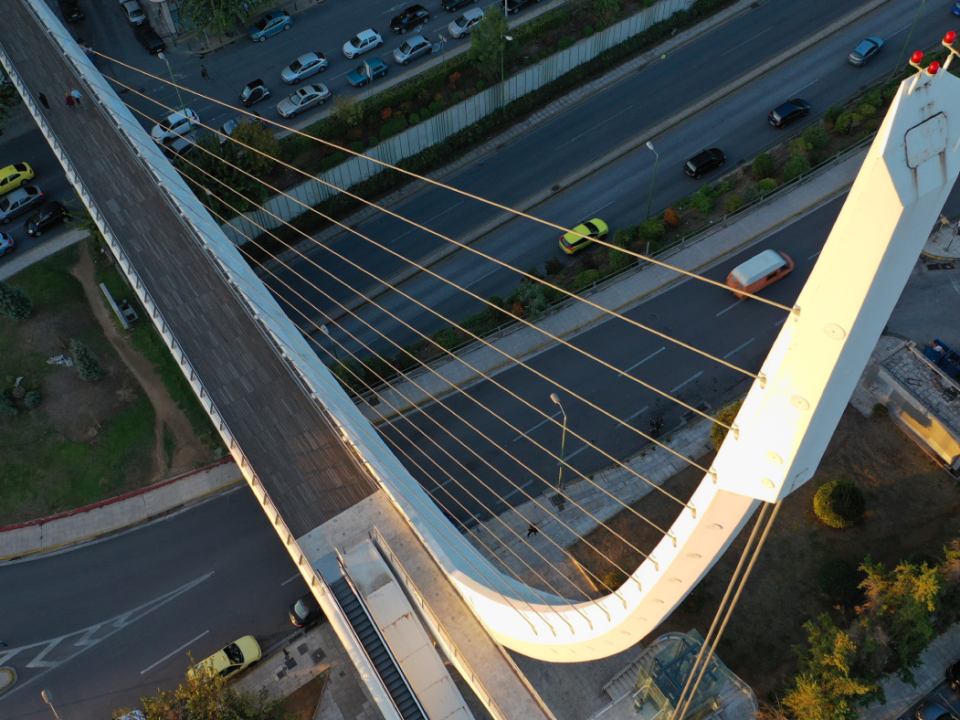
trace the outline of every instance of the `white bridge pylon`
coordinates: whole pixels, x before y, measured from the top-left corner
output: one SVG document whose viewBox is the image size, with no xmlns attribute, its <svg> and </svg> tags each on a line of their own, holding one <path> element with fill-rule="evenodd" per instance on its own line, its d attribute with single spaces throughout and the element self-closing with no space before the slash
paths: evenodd
<svg viewBox="0 0 960 720">
<path fill-rule="evenodd" d="M 402 471 L 380 476 L 388 491 L 398 481 L 404 491 L 392 494 L 458 589 L 501 644 L 523 654 L 551 662 L 577 662 L 605 657 L 628 648 L 655 629 L 715 563 L 761 503 L 783 499 L 813 476 L 843 411 L 938 216 L 960 170 L 960 81 L 935 64 L 902 82 L 815 267 L 763 365 L 716 460 L 685 509 L 665 537 L 617 593 L 594 602 L 573 602 L 529 588 L 496 572 L 452 527 L 439 529 L 428 496 Z M 493 588 L 488 577 L 496 573 L 500 582 Z"/>
</svg>

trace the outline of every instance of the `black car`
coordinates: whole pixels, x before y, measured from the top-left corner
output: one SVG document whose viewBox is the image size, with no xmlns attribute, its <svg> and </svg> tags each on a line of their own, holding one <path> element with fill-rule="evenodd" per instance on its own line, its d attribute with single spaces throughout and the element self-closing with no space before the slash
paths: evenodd
<svg viewBox="0 0 960 720">
<path fill-rule="evenodd" d="M 245 107 L 250 107 L 255 104 L 270 97 L 271 93 L 261 79 L 256 79 L 247 84 L 242 90 L 239 95 L 239 102 Z"/>
<path fill-rule="evenodd" d="M 448 12 L 453 12 L 471 3 L 475 3 L 479 0 L 441 0 L 441 7 Z"/>
<path fill-rule="evenodd" d="M 145 25 L 141 25 L 136 28 L 135 33 L 137 39 L 150 54 L 157 54 L 165 49 L 165 43 L 153 29 Z"/>
<path fill-rule="evenodd" d="M 326 618 L 315 598 L 311 593 L 308 593 L 289 606 L 288 614 L 292 623 L 299 628 L 308 628 L 314 626 Z"/>
<path fill-rule="evenodd" d="M 719 148 L 710 148 L 699 153 L 689 160 L 684 166 L 684 170 L 687 175 L 694 178 L 699 178 L 704 174 L 720 167 L 725 163 L 725 155 Z"/>
<path fill-rule="evenodd" d="M 949 667 L 946 672 L 946 680 L 954 690 L 960 689 L 960 660 L 958 660 Z"/>
<path fill-rule="evenodd" d="M 426 8 L 418 4 L 407 8 L 391 20 L 390 25 L 392 31 L 399 34 L 404 34 L 413 28 L 427 23 L 430 18 L 430 13 Z"/>
<path fill-rule="evenodd" d="M 69 210 L 64 204 L 58 201 L 49 201 L 43 204 L 37 212 L 28 219 L 24 226 L 28 234 L 32 236 L 40 236 L 42 232 L 55 225 L 63 221 L 69 217 Z"/>
<path fill-rule="evenodd" d="M 540 3 L 540 0 L 502 0 L 502 3 L 507 13 L 514 14 L 516 13 L 526 5 L 532 2 Z"/>
<path fill-rule="evenodd" d="M 768 120 L 770 124 L 777 128 L 781 129 L 792 122 L 808 115 L 811 106 L 803 99 L 797 98 L 783 104 L 768 114 Z"/>
<path fill-rule="evenodd" d="M 77 0 L 60 0 L 59 5 L 62 16 L 67 23 L 74 23 L 84 19 L 85 17 L 80 8 Z"/>
</svg>

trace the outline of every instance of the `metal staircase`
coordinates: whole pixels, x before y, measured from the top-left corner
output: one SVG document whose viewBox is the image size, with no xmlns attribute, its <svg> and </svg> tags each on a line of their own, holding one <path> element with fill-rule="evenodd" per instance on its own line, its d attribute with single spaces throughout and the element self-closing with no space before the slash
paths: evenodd
<svg viewBox="0 0 960 720">
<path fill-rule="evenodd" d="M 366 653 L 380 677 L 398 712 L 404 720 L 427 720 L 425 713 L 411 690 L 396 661 L 370 617 L 361 599 L 345 576 L 330 584 L 330 588 L 349 621 Z"/>
</svg>

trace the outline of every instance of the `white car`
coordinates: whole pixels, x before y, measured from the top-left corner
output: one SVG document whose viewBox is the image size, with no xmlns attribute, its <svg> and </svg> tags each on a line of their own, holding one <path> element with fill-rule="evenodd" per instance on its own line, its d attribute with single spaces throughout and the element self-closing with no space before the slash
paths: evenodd
<svg viewBox="0 0 960 720">
<path fill-rule="evenodd" d="M 200 122 L 199 116 L 187 107 L 179 111 L 171 114 L 154 127 L 151 131 L 151 136 L 156 142 L 162 143 L 168 139 L 187 134 L 199 126 Z"/>
<path fill-rule="evenodd" d="M 470 9 L 450 23 L 448 27 L 448 32 L 453 38 L 457 39 L 461 38 L 470 33 L 473 27 L 483 19 L 484 13 L 482 9 Z"/>
<path fill-rule="evenodd" d="M 343 46 L 343 53 L 349 60 L 368 51 L 382 46 L 383 42 L 381 35 L 376 31 L 372 29 L 368 29 L 359 33 Z"/>
<path fill-rule="evenodd" d="M 139 26 L 146 22 L 147 18 L 142 8 L 137 0 L 126 0 L 121 3 L 121 7 L 125 14 L 130 24 L 134 26 Z"/>
<path fill-rule="evenodd" d="M 328 62 L 322 52 L 316 52 L 308 53 L 301 56 L 289 66 L 282 71 L 281 76 L 284 83 L 291 84 L 296 84 L 302 80 L 316 73 L 322 73 L 328 68 Z"/>
</svg>

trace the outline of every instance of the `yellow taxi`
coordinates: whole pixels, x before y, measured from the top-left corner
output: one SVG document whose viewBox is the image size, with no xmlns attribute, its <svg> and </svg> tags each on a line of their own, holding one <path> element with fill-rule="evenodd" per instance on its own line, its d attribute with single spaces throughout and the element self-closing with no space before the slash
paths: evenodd
<svg viewBox="0 0 960 720">
<path fill-rule="evenodd" d="M 19 187 L 28 181 L 34 178 L 35 174 L 31 166 L 26 163 L 17 163 L 0 169 L 0 195 L 4 194 Z"/>
<path fill-rule="evenodd" d="M 587 247 L 596 239 L 604 239 L 608 233 L 608 227 L 606 223 L 597 217 L 589 221 L 585 221 L 561 237 L 559 241 L 561 250 L 568 255 L 573 255 Z"/>
<path fill-rule="evenodd" d="M 213 655 L 200 662 L 188 671 L 191 675 L 197 672 L 199 668 L 204 668 L 225 678 L 229 678 L 250 666 L 261 658 L 261 648 L 253 636 L 248 635 L 241 638 L 223 648 Z"/>
</svg>

